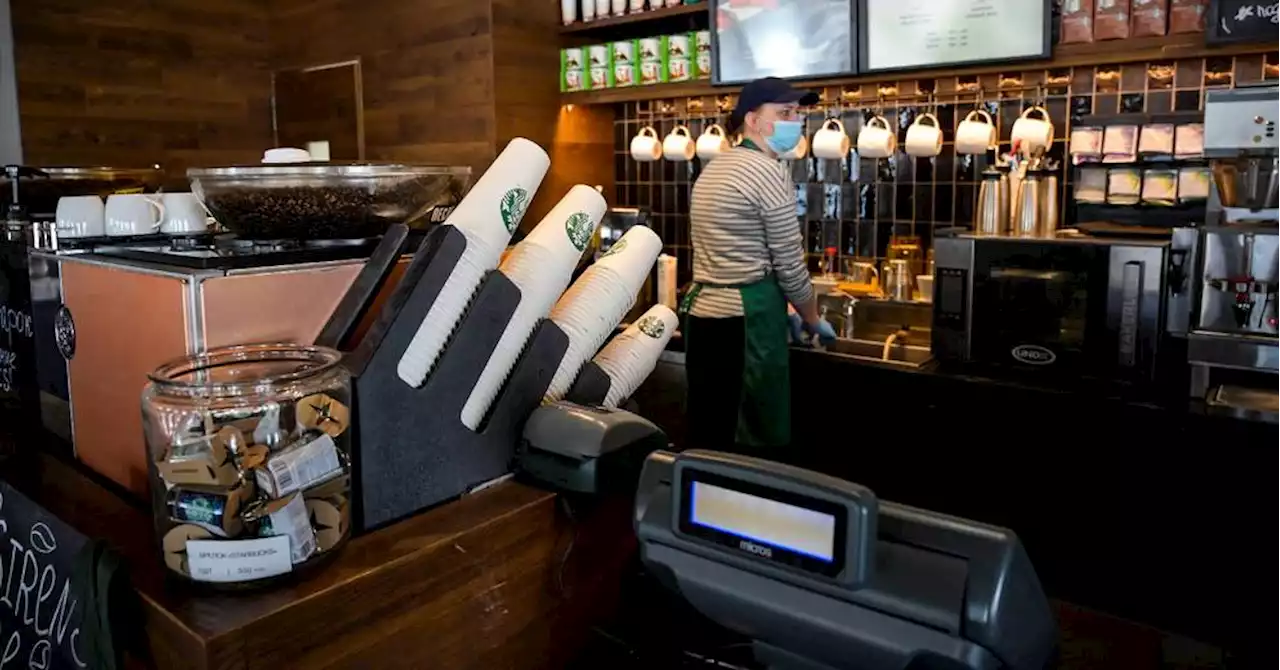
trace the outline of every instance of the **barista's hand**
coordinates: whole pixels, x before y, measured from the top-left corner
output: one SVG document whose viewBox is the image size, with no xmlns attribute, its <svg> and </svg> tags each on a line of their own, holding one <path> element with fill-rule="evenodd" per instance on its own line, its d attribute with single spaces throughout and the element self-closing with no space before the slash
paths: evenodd
<svg viewBox="0 0 1280 670">
<path fill-rule="evenodd" d="M 816 322 L 805 325 L 805 330 L 817 337 L 820 344 L 827 346 L 831 344 L 835 341 L 837 336 L 832 325 L 823 318 L 819 318 Z"/>
<path fill-rule="evenodd" d="M 797 345 L 802 345 L 806 343 L 803 336 L 804 330 L 804 326 L 802 317 L 794 311 L 789 311 L 788 318 L 788 340 L 790 344 Z"/>
</svg>

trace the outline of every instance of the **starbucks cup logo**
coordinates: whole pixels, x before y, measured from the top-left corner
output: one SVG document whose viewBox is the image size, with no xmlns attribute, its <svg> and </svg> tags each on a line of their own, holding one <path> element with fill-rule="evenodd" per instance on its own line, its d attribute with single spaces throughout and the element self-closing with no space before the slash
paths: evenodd
<svg viewBox="0 0 1280 670">
<path fill-rule="evenodd" d="M 509 233 L 513 233 L 520 222 L 529 204 L 529 198 L 528 193 L 525 189 L 516 187 L 507 191 L 502 198 L 500 204 L 500 212 L 504 225 Z"/>
<path fill-rule="evenodd" d="M 569 240 L 580 253 L 585 249 L 593 233 L 590 216 L 583 212 L 577 212 L 567 218 L 565 224 L 565 230 Z"/>
</svg>

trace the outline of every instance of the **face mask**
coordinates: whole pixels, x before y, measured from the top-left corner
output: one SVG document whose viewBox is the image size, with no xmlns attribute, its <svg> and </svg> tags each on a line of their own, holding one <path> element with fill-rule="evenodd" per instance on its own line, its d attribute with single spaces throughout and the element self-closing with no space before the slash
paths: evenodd
<svg viewBox="0 0 1280 670">
<path fill-rule="evenodd" d="M 784 154 L 798 145 L 803 133 L 803 121 L 788 121 L 778 120 L 773 123 L 773 134 L 764 138 L 769 147 L 777 154 Z"/>
</svg>

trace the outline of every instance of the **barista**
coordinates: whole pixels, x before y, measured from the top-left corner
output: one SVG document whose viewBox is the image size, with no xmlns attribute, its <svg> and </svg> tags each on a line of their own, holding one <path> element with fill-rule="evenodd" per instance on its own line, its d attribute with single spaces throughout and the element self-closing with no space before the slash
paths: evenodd
<svg viewBox="0 0 1280 670">
<path fill-rule="evenodd" d="M 805 329 L 825 341 L 836 337 L 832 327 L 818 316 L 796 213 L 793 184 L 778 157 L 795 147 L 805 131 L 798 107 L 817 103 L 817 94 L 798 91 L 779 78 L 762 78 L 746 85 L 729 120 L 729 134 L 742 134 L 742 143 L 708 163 L 692 189 L 691 222 L 694 282 L 680 305 L 685 318 L 686 360 L 690 441 L 696 446 L 723 450 L 733 448 L 765 455 L 790 442 L 789 323 L 787 304 L 793 305 Z"/>
</svg>

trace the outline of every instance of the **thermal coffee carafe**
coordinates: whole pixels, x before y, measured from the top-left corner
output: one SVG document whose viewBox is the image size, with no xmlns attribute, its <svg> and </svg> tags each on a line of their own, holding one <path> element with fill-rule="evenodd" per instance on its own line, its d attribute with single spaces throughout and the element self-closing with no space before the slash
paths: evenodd
<svg viewBox="0 0 1280 670">
<path fill-rule="evenodd" d="M 975 213 L 973 230 L 975 234 L 990 236 L 1002 235 L 1008 226 L 1010 198 L 1008 169 L 991 168 L 983 172 Z"/>
</svg>

